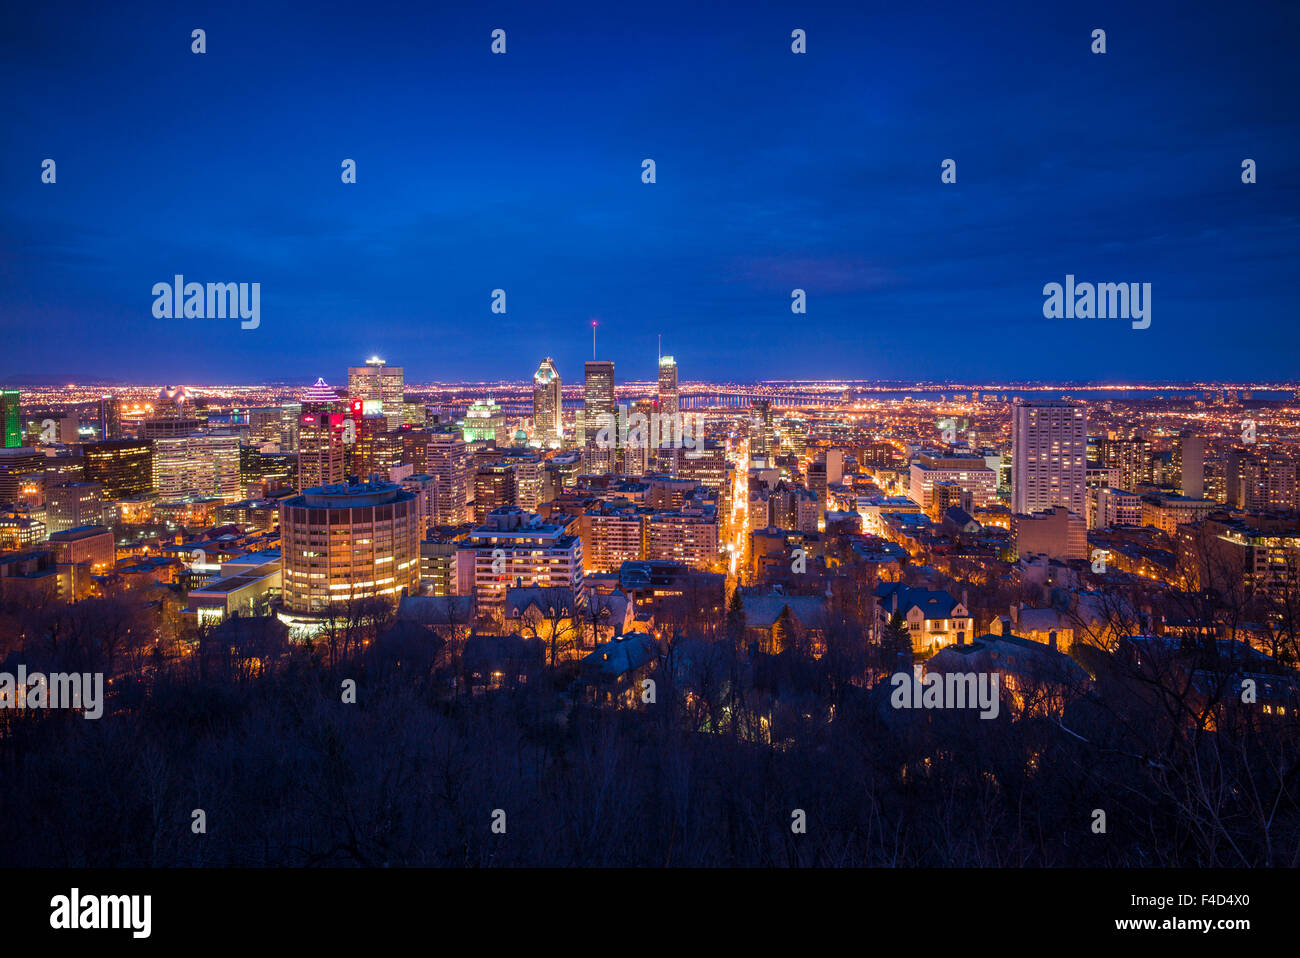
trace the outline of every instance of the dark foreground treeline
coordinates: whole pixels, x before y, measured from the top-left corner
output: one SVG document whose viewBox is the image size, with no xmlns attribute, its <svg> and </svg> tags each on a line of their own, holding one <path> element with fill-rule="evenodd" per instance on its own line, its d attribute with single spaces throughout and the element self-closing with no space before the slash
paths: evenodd
<svg viewBox="0 0 1300 958">
<path fill-rule="evenodd" d="M 296 655 L 278 669 L 235 682 L 203 681 L 186 669 L 159 670 L 146 685 L 121 690 L 98 722 L 67 713 L 7 713 L 0 733 L 0 814 L 5 825 L 0 866 L 791 866 L 1102 866 L 1295 865 L 1300 843 L 1294 736 L 1276 730 L 1189 734 L 1155 701 L 1141 723 L 1120 724 L 1100 706 L 1077 702 L 1069 721 L 893 711 L 885 689 L 837 691 L 834 712 L 787 718 L 777 747 L 729 731 L 694 731 L 677 691 L 663 688 L 656 704 L 621 709 L 565 699 L 556 683 L 447 700 L 420 677 L 393 670 L 367 671 L 362 660 L 334 670 L 309 655 Z M 340 682 L 357 679 L 357 704 L 341 702 Z M 206 833 L 194 833 L 194 809 L 204 810 Z M 792 831 L 796 808 L 804 811 L 806 832 Z M 492 831 L 497 809 L 505 813 L 505 834 Z"/>
</svg>

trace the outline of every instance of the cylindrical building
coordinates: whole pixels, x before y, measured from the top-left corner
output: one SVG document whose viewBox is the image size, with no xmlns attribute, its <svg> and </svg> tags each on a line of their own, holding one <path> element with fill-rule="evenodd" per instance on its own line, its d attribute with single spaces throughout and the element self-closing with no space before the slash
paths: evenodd
<svg viewBox="0 0 1300 958">
<path fill-rule="evenodd" d="M 384 481 L 317 486 L 284 501 L 281 508 L 284 610 L 299 613 L 323 613 L 336 603 L 376 596 L 400 597 L 404 588 L 412 595 L 419 594 L 419 546 L 425 527 L 416 494 Z"/>
</svg>

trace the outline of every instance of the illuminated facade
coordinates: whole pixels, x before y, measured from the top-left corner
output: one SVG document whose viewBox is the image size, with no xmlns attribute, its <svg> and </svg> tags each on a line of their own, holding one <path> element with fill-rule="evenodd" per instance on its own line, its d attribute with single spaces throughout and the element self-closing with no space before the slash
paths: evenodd
<svg viewBox="0 0 1300 958">
<path fill-rule="evenodd" d="M 109 501 L 145 495 L 153 490 L 153 446 L 150 440 L 112 440 L 103 442 L 87 444 L 83 447 L 84 475 L 87 481 L 101 483 L 104 498 Z"/>
<path fill-rule="evenodd" d="M 434 520 L 437 525 L 459 525 L 467 521 L 472 487 L 471 458 L 463 438 L 458 432 L 444 431 L 430 432 L 426 447 L 427 473 L 437 479 L 437 496 Z"/>
<path fill-rule="evenodd" d="M 658 411 L 661 415 L 670 416 L 676 415 L 679 411 L 678 367 L 673 356 L 663 356 L 659 359 L 658 382 Z"/>
<path fill-rule="evenodd" d="M 397 430 L 405 419 L 404 368 L 388 366 L 385 361 L 377 357 L 371 357 L 364 366 L 349 368 L 348 399 L 376 402 L 378 407 L 366 408 L 366 412 L 381 411 L 386 421 L 388 430 Z"/>
<path fill-rule="evenodd" d="M 153 440 L 153 489 L 162 500 L 176 500 L 185 498 L 212 497 L 228 502 L 238 501 L 242 497 L 240 483 L 240 446 L 237 436 L 189 435 Z"/>
<path fill-rule="evenodd" d="M 585 365 L 583 419 L 585 448 L 589 469 L 594 473 L 612 472 L 616 453 L 615 448 L 599 448 L 598 439 L 603 427 L 612 426 L 616 422 L 614 366 L 613 361 L 589 361 Z M 611 427 L 610 434 L 616 434 L 617 430 Z"/>
<path fill-rule="evenodd" d="M 298 422 L 298 489 L 302 490 L 341 481 L 345 477 L 346 455 L 345 430 L 345 405 L 321 377 L 303 394 Z"/>
<path fill-rule="evenodd" d="M 492 441 L 499 446 L 504 446 L 506 441 L 506 426 L 501 406 L 489 398 L 484 401 L 475 401 L 469 407 L 464 420 L 463 438 L 468 443 Z"/>
<path fill-rule="evenodd" d="M 1065 401 L 1017 401 L 1012 409 L 1012 512 L 1019 514 L 1037 513 L 1060 505 L 1082 517 L 1086 515 L 1086 411 L 1083 404 Z"/>
<path fill-rule="evenodd" d="M 19 391 L 15 389 L 2 389 L 0 393 L 0 426 L 3 430 L 3 448 L 14 448 L 22 446 L 21 408 Z"/>
<path fill-rule="evenodd" d="M 533 405 L 534 427 L 534 437 L 544 445 L 559 444 L 563 438 L 562 393 L 561 378 L 552 358 L 548 357 L 542 361 L 534 375 Z"/>
<path fill-rule="evenodd" d="M 458 581 L 457 594 L 474 595 L 480 611 L 500 613 L 504 607 L 506 589 L 514 586 L 571 589 L 576 595 L 583 589 L 583 550 L 581 538 L 568 532 L 568 523 L 551 523 L 516 507 L 508 507 L 489 514 L 486 524 L 478 528 L 459 545 L 456 562 Z"/>
<path fill-rule="evenodd" d="M 366 483 L 318 486 L 282 502 L 280 517 L 283 565 L 283 605 L 288 612 L 314 614 L 325 612 L 350 600 L 380 596 L 398 599 L 404 590 L 411 595 L 419 594 L 420 544 L 424 527 L 417 495 L 390 483 Z"/>
</svg>

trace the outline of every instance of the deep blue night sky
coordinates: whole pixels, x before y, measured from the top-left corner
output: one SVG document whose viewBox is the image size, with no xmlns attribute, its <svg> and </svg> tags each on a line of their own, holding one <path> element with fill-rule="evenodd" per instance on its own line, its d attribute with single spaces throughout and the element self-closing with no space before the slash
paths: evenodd
<svg viewBox="0 0 1300 958">
<path fill-rule="evenodd" d="M 1295 377 L 1300 188 L 1296 115 L 1300 3 L 851 4 L 639 4 L 313 4 L 292 11 L 272 4 L 6 5 L 0 50 L 0 333 L 19 345 L 0 361 L 0 377 L 47 375 L 196 383 L 345 378 L 345 368 L 376 352 L 407 367 L 407 381 L 526 378 L 549 353 L 567 382 L 579 381 L 594 317 L 620 380 L 652 378 L 658 332 L 686 379 L 805 377 L 1124 380 Z M 179 273 L 194 281 L 261 282 L 261 328 L 241 332 L 237 320 L 154 319 L 150 287 Z M 1044 320 L 1042 287 L 1070 273 L 1081 281 L 1153 283 L 1152 327 L 1134 331 L 1125 320 Z M 790 314 L 791 288 L 808 290 L 808 315 Z M 957 159 L 958 184 L 940 184 L 940 161 Z M 494 27 L 507 29 L 507 55 L 488 52 Z M 339 182 L 343 157 L 358 161 L 358 184 Z M 789 52 L 794 27 L 808 31 L 808 54 Z M 1241 160 L 1256 159 L 1259 183 L 1241 184 Z M 1107 54 L 1089 52 L 1093 27 L 1107 30 Z M 508 315 L 489 312 L 495 287 L 508 292 Z M 190 53 L 192 28 L 207 30 L 207 54 Z M 57 160 L 57 184 L 39 182 L 43 158 Z M 656 159 L 658 183 L 641 184 L 641 160 Z"/>
</svg>

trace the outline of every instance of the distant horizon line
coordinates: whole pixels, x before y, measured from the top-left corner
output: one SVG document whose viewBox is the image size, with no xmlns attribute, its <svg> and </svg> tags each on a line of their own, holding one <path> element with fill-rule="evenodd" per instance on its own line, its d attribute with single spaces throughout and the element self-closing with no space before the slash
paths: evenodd
<svg viewBox="0 0 1300 958">
<path fill-rule="evenodd" d="M 832 377 L 800 379 L 709 379 L 679 380 L 679 390 L 688 387 L 748 388 L 753 387 L 798 388 L 860 388 L 875 391 L 904 391 L 910 389 L 978 390 L 1029 389 L 1155 390 L 1166 389 L 1208 390 L 1213 389 L 1289 390 L 1300 388 L 1300 380 L 1242 381 L 1234 380 L 999 380 L 855 379 Z M 170 386 L 204 389 L 308 388 L 314 380 L 296 378 L 238 382 L 199 382 L 180 380 L 142 381 L 72 377 L 35 378 L 28 376 L 0 377 L 0 388 L 107 388 L 130 389 Z M 530 376 L 507 379 L 482 379 L 406 381 L 403 386 L 408 389 L 433 388 L 453 388 L 532 387 Z M 615 386 L 657 386 L 657 379 L 629 379 Z M 581 377 L 567 381 L 566 386 L 582 385 Z"/>
</svg>

